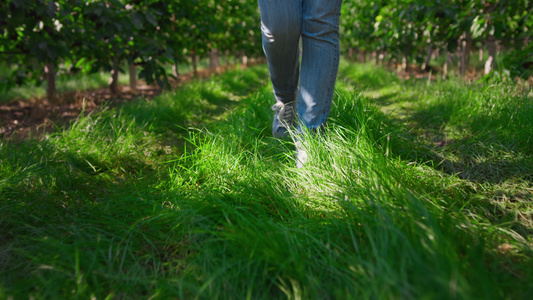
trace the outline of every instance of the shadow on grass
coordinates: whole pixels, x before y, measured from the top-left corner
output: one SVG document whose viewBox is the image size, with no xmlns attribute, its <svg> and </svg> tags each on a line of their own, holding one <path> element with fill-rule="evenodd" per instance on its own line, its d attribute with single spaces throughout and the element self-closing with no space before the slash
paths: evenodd
<svg viewBox="0 0 533 300">
<path fill-rule="evenodd" d="M 452 103 L 448 104 L 439 103 L 423 110 L 412 112 L 408 118 L 415 134 L 411 140 L 413 144 L 417 141 L 425 140 L 429 151 L 433 157 L 432 161 L 435 166 L 442 166 L 442 170 L 450 174 L 457 174 L 460 178 L 482 183 L 498 184 L 514 178 L 521 178 L 525 180 L 533 180 L 533 138 L 533 129 L 527 120 L 533 113 L 533 109 L 519 111 L 516 115 L 503 113 L 492 117 L 481 115 L 472 115 L 464 119 L 451 121 L 457 108 Z M 458 139 L 446 140 L 446 126 L 455 126 L 454 130 L 461 134 Z M 513 118 L 520 121 L 512 122 Z M 393 123 L 390 119 L 384 121 Z"/>
<path fill-rule="evenodd" d="M 355 67 L 351 66 L 341 67 L 341 76 L 346 76 L 353 85 L 366 91 L 379 91 L 377 95 L 370 101 L 378 107 L 374 117 L 381 123 L 374 126 L 374 135 L 383 139 L 385 134 L 393 137 L 388 141 L 391 152 L 402 158 L 431 166 L 452 175 L 479 183 L 499 184 L 508 180 L 518 179 L 531 180 L 533 167 L 533 103 L 524 96 L 512 96 L 503 92 L 508 87 L 492 87 L 495 91 L 491 93 L 489 87 L 482 89 L 476 86 L 466 87 L 460 84 L 443 84 L 442 88 L 419 88 L 426 86 L 420 82 L 404 83 L 409 88 L 398 91 L 384 89 L 392 82 L 399 83 L 398 79 L 392 81 L 388 79 L 392 74 L 382 69 L 375 71 L 368 66 L 364 65 Z M 428 95 L 432 102 L 426 102 L 422 97 L 429 92 L 444 93 L 440 96 Z M 501 93 L 503 98 L 497 97 Z M 365 88 L 371 86 L 370 90 Z"/>
<path fill-rule="evenodd" d="M 371 128 L 373 135 L 384 149 L 390 149 L 389 155 L 399 158 L 407 164 L 411 162 L 424 165 L 465 181 L 457 187 L 442 187 L 435 183 L 427 183 L 436 193 L 445 193 L 458 201 L 460 206 L 465 205 L 465 209 L 474 211 L 485 210 L 493 225 L 509 228 L 526 238 L 533 235 L 533 220 L 529 214 L 517 214 L 517 212 L 528 212 L 533 198 L 533 159 L 531 155 L 532 141 L 524 132 L 532 131 L 528 125 L 502 129 L 498 127 L 499 121 L 481 116 L 473 117 L 462 121 L 462 129 L 463 137 L 455 140 L 447 140 L 446 126 L 454 116 L 454 105 L 438 104 L 423 110 L 403 109 L 401 119 L 393 114 L 385 114 L 379 109 L 373 112 L 376 122 Z M 386 105 L 395 98 L 391 97 L 384 100 L 377 99 L 378 106 Z M 523 119 L 528 115 L 529 111 L 523 111 Z M 466 137 L 463 132 L 470 132 Z"/>
<path fill-rule="evenodd" d="M 395 92 L 396 93 L 389 93 L 373 98 L 373 99 L 377 105 L 382 106 L 387 106 L 395 104 L 399 96 L 399 94 Z"/>
<path fill-rule="evenodd" d="M 27 295 L 35 294 L 61 298 L 63 287 L 73 291 L 79 289 L 80 282 L 73 281 L 71 275 L 76 272 L 74 268 L 90 272 L 91 276 L 84 278 L 84 284 L 95 287 L 103 285 L 105 291 L 115 291 L 120 294 L 130 292 L 114 280 L 108 279 L 110 274 L 123 274 L 127 278 L 129 268 L 139 268 L 152 269 L 151 262 L 137 259 L 143 256 L 165 257 L 165 249 L 156 247 L 159 241 L 169 240 L 164 233 L 171 231 L 173 224 L 169 223 L 157 228 L 138 226 L 143 219 L 164 211 L 162 195 L 153 188 L 161 178 L 145 160 L 127 155 L 117 155 L 104 160 L 89 153 L 61 149 L 48 139 L 40 142 L 28 141 L 15 145 L 2 145 L 2 159 L 4 166 L 14 167 L 16 172 L 4 174 L 0 187 L 2 217 L 0 221 L 0 251 L 3 257 L 0 261 L 0 278 L 7 295 Z M 58 280 L 61 284 L 38 284 L 49 280 Z M 155 275 L 141 274 L 141 278 L 156 279 Z M 137 295 L 148 292 L 142 288 L 136 290 Z M 138 244 L 130 249 L 129 241 Z M 154 242 L 146 242 L 148 237 L 154 238 Z M 101 268 L 107 264 L 107 272 Z M 43 263 L 51 268 L 43 268 Z M 28 166 L 21 169 L 20 164 Z M 169 241 L 166 246 L 174 243 Z"/>
<path fill-rule="evenodd" d="M 505 130 L 481 126 L 491 123 L 484 117 L 474 117 L 464 122 L 462 133 L 469 132 L 467 136 L 459 139 L 447 140 L 446 126 L 453 114 L 453 108 L 447 105 L 439 104 L 422 111 L 403 110 L 408 114 L 401 120 L 389 114 L 387 115 L 381 112 L 376 112 L 376 118 L 382 122 L 391 136 L 390 147 L 393 153 L 404 159 L 428 165 L 452 175 L 479 183 L 497 184 L 514 179 L 533 180 L 533 160 L 531 156 L 531 149 L 533 149 L 532 141 L 519 131 L 509 129 Z M 376 132 L 376 136 L 382 136 L 384 132 Z"/>
</svg>

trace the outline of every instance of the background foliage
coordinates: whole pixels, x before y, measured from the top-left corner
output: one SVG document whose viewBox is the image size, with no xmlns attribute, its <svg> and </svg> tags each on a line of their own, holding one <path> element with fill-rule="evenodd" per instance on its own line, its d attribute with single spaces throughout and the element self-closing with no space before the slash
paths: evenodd
<svg viewBox="0 0 533 300">
<path fill-rule="evenodd" d="M 256 55 L 261 52 L 260 37 L 257 33 L 259 15 L 255 4 L 242 0 L 208 1 L 189 0 L 185 1 L 126 0 L 122 1 L 77 0 L 61 1 L 33 0 L 8 0 L 0 5 L 0 55 L 13 71 L 8 77 L 1 79 L 4 89 L 28 81 L 39 83 L 44 79 L 42 70 L 47 63 L 52 63 L 58 72 L 94 72 L 106 70 L 120 69 L 124 62 L 133 63 L 141 67 L 140 76 L 150 83 L 157 81 L 160 85 L 164 83 L 167 75 L 164 67 L 170 63 L 181 63 L 187 55 L 194 54 L 201 57 L 206 55 L 210 50 L 215 49 L 220 52 L 242 52 L 249 55 Z"/>
</svg>

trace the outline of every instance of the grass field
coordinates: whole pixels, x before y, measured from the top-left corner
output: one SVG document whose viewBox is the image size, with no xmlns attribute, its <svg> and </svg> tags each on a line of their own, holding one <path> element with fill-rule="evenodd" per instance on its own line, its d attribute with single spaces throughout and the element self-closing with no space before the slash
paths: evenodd
<svg viewBox="0 0 533 300">
<path fill-rule="evenodd" d="M 49 134 L 43 139 L 12 143 L 3 140 L 0 151 L 0 299 L 14 298 L 55 299 L 65 298 L 126 299 L 192 299 L 528 299 L 533 293 L 533 105 L 532 91 L 507 84 L 468 84 L 452 81 L 400 80 L 393 74 L 373 66 L 342 63 L 327 134 L 305 140 L 311 157 L 305 168 L 295 169 L 293 143 L 274 139 L 270 133 L 273 99 L 266 66 L 258 66 L 242 71 L 231 71 L 201 82 L 195 82 L 149 101 L 141 100 L 119 107 L 109 107 L 98 113 L 81 116 L 68 127 Z"/>
</svg>

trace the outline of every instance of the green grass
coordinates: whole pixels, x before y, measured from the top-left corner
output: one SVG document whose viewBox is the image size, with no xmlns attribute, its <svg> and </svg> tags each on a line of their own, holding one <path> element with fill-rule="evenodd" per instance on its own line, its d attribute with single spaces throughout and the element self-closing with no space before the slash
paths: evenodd
<svg viewBox="0 0 533 300">
<path fill-rule="evenodd" d="M 532 157 L 531 120 L 533 105 L 526 92 L 504 85 L 466 85 L 456 82 L 400 81 L 392 74 L 369 65 L 343 64 L 326 135 L 305 140 L 311 159 L 304 169 L 295 169 L 294 144 L 272 138 L 270 131 L 273 99 L 265 65 L 227 73 L 202 82 L 196 82 L 148 102 L 144 100 L 81 117 L 67 128 L 47 135 L 40 141 L 31 140 L 14 144 L 4 141 L 0 149 L 0 298 L 130 298 L 371 299 L 527 299 L 533 291 Z"/>
</svg>

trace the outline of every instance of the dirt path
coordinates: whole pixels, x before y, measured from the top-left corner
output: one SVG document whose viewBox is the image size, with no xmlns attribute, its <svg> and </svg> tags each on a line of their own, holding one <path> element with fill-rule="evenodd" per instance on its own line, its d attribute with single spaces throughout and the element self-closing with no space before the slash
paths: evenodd
<svg viewBox="0 0 533 300">
<path fill-rule="evenodd" d="M 148 100 L 152 99 L 161 93 L 161 89 L 157 86 L 147 85 L 143 82 L 139 82 L 135 93 L 127 86 L 120 86 L 120 92 L 116 95 L 112 95 L 108 87 L 99 89 L 82 91 L 69 92 L 58 95 L 61 104 L 55 105 L 48 102 L 46 98 L 32 99 L 25 99 L 14 101 L 0 105 L 0 140 L 20 141 L 32 138 L 39 139 L 45 134 L 62 127 L 68 124 L 79 116 L 82 111 L 86 113 L 97 111 L 104 104 L 114 107 L 140 98 Z M 179 82 L 171 82 L 172 89 L 185 84 L 195 79 L 192 73 L 188 73 L 180 76 Z M 226 70 L 198 70 L 198 78 L 207 78 L 211 75 Z M 227 69 L 232 68 L 229 65 Z"/>
</svg>

